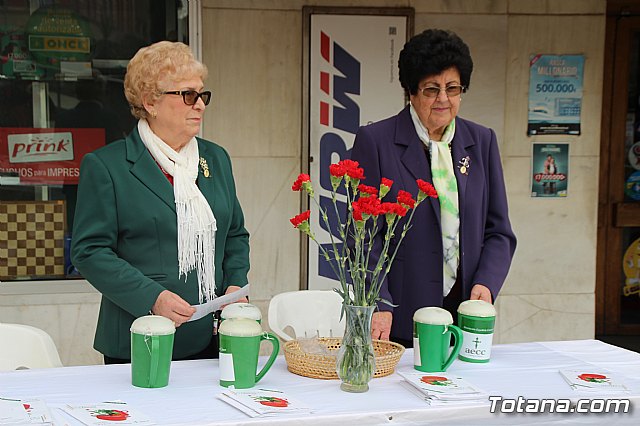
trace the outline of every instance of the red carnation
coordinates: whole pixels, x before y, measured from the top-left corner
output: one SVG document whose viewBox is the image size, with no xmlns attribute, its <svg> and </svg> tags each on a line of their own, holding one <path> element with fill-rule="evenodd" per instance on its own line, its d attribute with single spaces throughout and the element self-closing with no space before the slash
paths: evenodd
<svg viewBox="0 0 640 426">
<path fill-rule="evenodd" d="M 343 167 L 346 171 L 349 170 L 354 169 L 359 167 L 359 162 L 348 159 L 344 159 L 346 160 L 342 160 L 337 164 Z"/>
<path fill-rule="evenodd" d="M 352 215 L 354 220 L 357 221 L 361 221 L 363 220 L 362 211 L 360 208 L 360 207 L 357 202 L 352 202 Z"/>
<path fill-rule="evenodd" d="M 295 217 L 291 218 L 290 221 L 295 228 L 299 228 L 301 224 L 305 223 L 303 222 L 308 222 L 310 218 L 310 210 L 308 210 L 304 212 L 295 216 Z"/>
<path fill-rule="evenodd" d="M 360 197 L 355 203 L 361 212 L 372 216 L 376 216 L 382 213 L 384 213 L 381 209 L 381 203 L 379 199 L 378 199 L 376 195 L 371 195 L 367 197 Z"/>
<path fill-rule="evenodd" d="M 381 209 L 384 214 L 388 214 L 397 215 L 401 217 L 405 216 L 407 212 L 407 209 L 401 205 L 397 203 L 393 203 L 387 202 L 381 204 Z"/>
<path fill-rule="evenodd" d="M 419 178 L 416 182 L 418 186 L 420 192 L 419 196 L 423 194 L 424 194 L 423 197 L 428 197 L 437 198 L 438 196 L 437 192 L 433 185 L 430 183 L 420 179 Z"/>
<path fill-rule="evenodd" d="M 361 180 L 365 179 L 364 173 L 364 169 L 357 167 L 359 168 L 356 168 L 348 169 L 346 173 L 351 178 L 355 180 Z"/>
<path fill-rule="evenodd" d="M 383 177 L 381 180 L 381 185 L 385 186 L 389 188 L 393 185 L 393 180 L 388 179 Z"/>
<path fill-rule="evenodd" d="M 397 200 L 399 203 L 409 208 L 413 208 L 415 204 L 415 200 L 412 198 L 411 194 L 406 191 L 402 190 L 400 190 L 399 192 L 398 190 Z"/>
<path fill-rule="evenodd" d="M 346 168 L 342 165 L 338 163 L 339 164 L 331 164 L 329 168 L 329 169 L 331 176 L 339 177 L 343 177 L 344 176 L 346 172 Z"/>
<path fill-rule="evenodd" d="M 310 182 L 310 176 L 307 174 L 300 174 L 297 179 L 292 186 L 292 190 L 295 191 L 300 191 L 303 187 L 303 183 L 308 182 Z"/>
<path fill-rule="evenodd" d="M 337 165 L 344 169 L 346 175 L 355 180 L 361 180 L 365 178 L 363 169 L 359 167 L 359 162 L 348 159 L 340 161 Z"/>
<path fill-rule="evenodd" d="M 407 208 L 406 208 L 400 204 L 392 203 L 394 205 L 393 212 L 398 215 L 398 216 L 403 217 L 407 214 Z"/>
<path fill-rule="evenodd" d="M 358 184 L 358 189 L 361 193 L 361 195 L 365 196 L 365 197 L 369 195 L 376 195 L 378 194 L 378 190 L 374 187 L 362 184 Z"/>
</svg>

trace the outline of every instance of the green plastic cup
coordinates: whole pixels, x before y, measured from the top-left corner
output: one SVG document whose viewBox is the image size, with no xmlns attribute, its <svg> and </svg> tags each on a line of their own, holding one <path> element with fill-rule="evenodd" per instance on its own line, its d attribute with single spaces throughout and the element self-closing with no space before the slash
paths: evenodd
<svg viewBox="0 0 640 426">
<path fill-rule="evenodd" d="M 252 319 L 242 318 L 230 318 L 222 322 L 218 331 L 220 339 L 219 352 L 220 385 L 224 387 L 232 387 L 236 389 L 246 389 L 255 386 L 263 377 L 271 367 L 279 352 L 279 342 L 276 336 L 267 332 L 263 332 L 261 325 Z M 272 345 L 272 352 L 264 367 L 256 374 L 260 349 L 260 344 L 264 339 Z"/>
<path fill-rule="evenodd" d="M 414 369 L 425 372 L 444 372 L 452 364 L 459 352 L 462 345 L 462 331 L 457 327 L 453 325 L 453 319 L 450 313 L 442 308 L 434 307 L 419 308 L 413 315 L 414 327 Z M 450 341 L 452 334 L 454 338 L 454 346 L 450 349 Z"/>
<path fill-rule="evenodd" d="M 161 316 L 149 315 L 135 319 L 131 327 L 131 366 L 132 384 L 137 387 L 150 388 L 160 388 L 168 385 L 173 348 L 175 328 L 174 323 L 167 318 Z"/>
<path fill-rule="evenodd" d="M 459 359 L 463 361 L 477 363 L 487 363 L 490 359 L 496 314 L 495 307 L 490 303 L 480 300 L 468 300 L 461 303 L 458 309 L 458 322 L 463 334 L 463 345 L 460 351 Z"/>
</svg>

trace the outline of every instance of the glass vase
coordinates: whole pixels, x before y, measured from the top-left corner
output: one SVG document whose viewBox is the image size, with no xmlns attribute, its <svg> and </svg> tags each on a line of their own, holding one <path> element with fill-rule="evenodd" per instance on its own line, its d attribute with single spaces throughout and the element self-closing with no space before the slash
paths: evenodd
<svg viewBox="0 0 640 426">
<path fill-rule="evenodd" d="M 371 333 L 371 320 L 375 306 L 361 306 L 345 305 L 345 314 L 346 318 L 345 333 L 338 353 L 336 365 L 338 375 L 341 380 L 341 390 L 348 392 L 366 392 L 369 388 L 368 383 L 373 377 L 375 370 L 375 359 Z"/>
</svg>

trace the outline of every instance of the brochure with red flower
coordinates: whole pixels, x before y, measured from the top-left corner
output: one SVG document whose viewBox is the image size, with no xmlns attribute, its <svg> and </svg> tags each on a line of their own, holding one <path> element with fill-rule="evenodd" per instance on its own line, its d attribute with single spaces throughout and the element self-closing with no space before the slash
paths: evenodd
<svg viewBox="0 0 640 426">
<path fill-rule="evenodd" d="M 461 401 L 468 402 L 477 401 L 485 403 L 488 402 L 488 395 L 483 391 L 467 382 L 460 377 L 446 373 L 428 373 L 415 371 L 398 371 L 398 374 L 404 378 L 407 383 L 429 402 L 447 402 Z"/>
<path fill-rule="evenodd" d="M 616 376 L 609 372 L 586 369 L 580 370 L 562 370 L 558 371 L 574 391 L 595 392 L 619 393 L 628 392 L 629 390 L 620 377 Z"/>
<path fill-rule="evenodd" d="M 13 399 L 0 397 L 0 425 L 52 425 L 53 423 L 51 412 L 44 401 L 36 399 Z"/>
<path fill-rule="evenodd" d="M 286 414 L 303 414 L 312 412 L 311 408 L 305 404 L 287 395 L 283 392 L 277 390 L 259 389 L 238 390 L 228 389 L 220 394 L 219 398 L 225 402 L 252 417 L 281 415 Z"/>
<path fill-rule="evenodd" d="M 69 405 L 62 407 L 64 411 L 83 423 L 87 425 L 98 426 L 112 425 L 116 424 L 121 425 L 151 425 L 155 424 L 151 419 L 139 411 L 131 408 L 124 402 L 114 401 L 116 402 L 106 402 L 93 404 Z"/>
</svg>

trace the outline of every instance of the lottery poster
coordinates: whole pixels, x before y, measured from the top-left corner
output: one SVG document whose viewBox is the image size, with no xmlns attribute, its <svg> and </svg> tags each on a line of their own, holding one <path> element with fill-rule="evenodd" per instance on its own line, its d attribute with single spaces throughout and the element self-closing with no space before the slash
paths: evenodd
<svg viewBox="0 0 640 426">
<path fill-rule="evenodd" d="M 532 157 L 532 197 L 566 197 L 568 193 L 569 159 L 569 143 L 534 143 Z"/>
<path fill-rule="evenodd" d="M 581 124 L 580 120 L 583 89 L 584 55 L 543 55 L 539 54 L 531 57 L 530 64 L 530 74 L 528 120 L 527 135 L 563 134 L 568 135 L 579 135 L 581 131 Z"/>
</svg>

